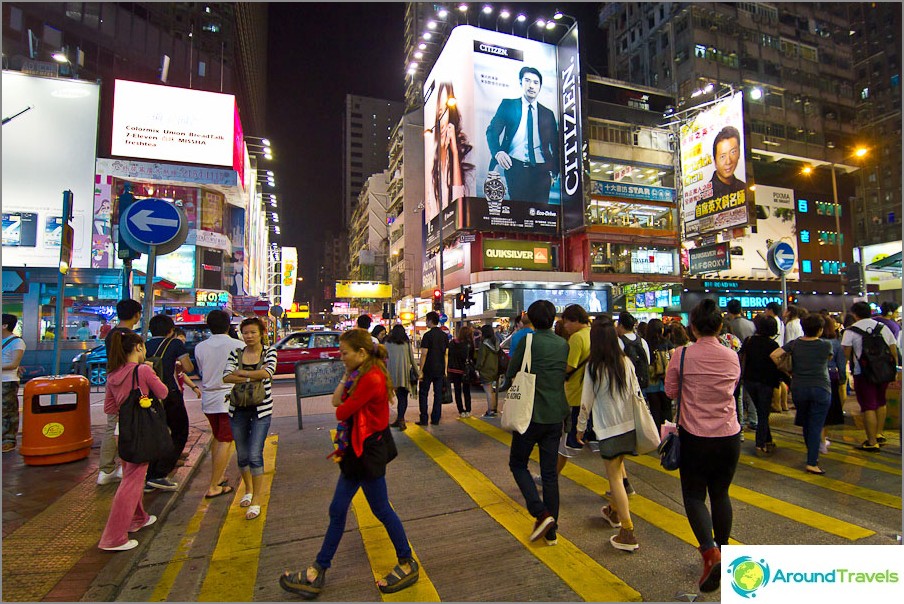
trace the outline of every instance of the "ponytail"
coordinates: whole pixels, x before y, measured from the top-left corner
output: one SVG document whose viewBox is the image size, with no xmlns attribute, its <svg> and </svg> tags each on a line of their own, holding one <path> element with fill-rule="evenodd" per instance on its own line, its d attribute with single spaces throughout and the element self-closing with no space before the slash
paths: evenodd
<svg viewBox="0 0 904 604">
<path fill-rule="evenodd" d="M 109 345 L 107 348 L 107 373 L 109 374 L 125 365 L 128 361 L 127 356 L 132 353 L 138 345 L 143 343 L 142 338 L 137 334 L 133 332 L 126 332 L 120 329 L 114 329 L 109 336 Z"/>
</svg>

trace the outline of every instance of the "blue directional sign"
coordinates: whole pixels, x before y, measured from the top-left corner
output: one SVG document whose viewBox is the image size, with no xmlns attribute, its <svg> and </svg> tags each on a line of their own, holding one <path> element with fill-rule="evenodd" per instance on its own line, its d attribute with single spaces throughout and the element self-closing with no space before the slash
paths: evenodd
<svg viewBox="0 0 904 604">
<path fill-rule="evenodd" d="M 781 276 L 791 271 L 794 266 L 796 260 L 796 256 L 792 246 L 785 242 L 776 242 L 769 250 L 768 255 L 769 265 L 772 270 L 777 276 Z"/>
<path fill-rule="evenodd" d="M 173 251 L 183 243 L 187 234 L 187 223 L 184 213 L 172 203 L 159 199 L 142 199 L 131 204 L 120 214 L 119 227 L 123 238 L 130 248 L 143 253 L 148 253 L 151 246 L 157 248 L 156 253 L 160 255 Z"/>
</svg>

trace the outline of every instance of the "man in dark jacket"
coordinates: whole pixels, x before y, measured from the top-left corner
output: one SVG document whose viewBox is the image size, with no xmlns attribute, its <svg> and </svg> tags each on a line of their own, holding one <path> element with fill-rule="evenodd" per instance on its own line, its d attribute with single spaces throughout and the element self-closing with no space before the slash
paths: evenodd
<svg viewBox="0 0 904 604">
<path fill-rule="evenodd" d="M 432 385 L 434 396 L 433 410 L 430 414 L 430 423 L 437 426 L 441 420 L 443 383 L 446 375 L 447 365 L 448 337 L 439 327 L 439 316 L 436 312 L 432 311 L 427 313 L 425 320 L 429 329 L 421 338 L 419 368 L 421 379 L 419 385 L 419 404 L 420 416 L 417 425 L 425 426 L 428 422 L 428 390 Z"/>
</svg>

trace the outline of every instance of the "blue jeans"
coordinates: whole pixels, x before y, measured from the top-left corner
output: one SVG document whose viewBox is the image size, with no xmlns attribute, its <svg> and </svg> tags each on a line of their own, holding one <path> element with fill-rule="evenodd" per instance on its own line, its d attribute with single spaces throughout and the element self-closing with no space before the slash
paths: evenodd
<svg viewBox="0 0 904 604">
<path fill-rule="evenodd" d="M 430 423 L 437 424 L 440 422 L 442 410 L 442 393 L 444 376 L 426 377 L 419 382 L 419 408 L 420 416 L 419 421 L 426 424 L 428 420 L 428 390 L 432 384 L 434 398 L 432 411 L 430 414 Z"/>
<path fill-rule="evenodd" d="M 542 424 L 531 422 L 524 434 L 513 432 L 510 451 L 509 468 L 525 500 L 528 511 L 533 517 L 538 518 L 546 511 L 556 520 L 559 512 L 559 496 L 557 466 L 558 450 L 563 428 L 562 423 L 550 424 Z M 539 445 L 539 458 L 543 491 L 542 501 L 528 467 L 528 460 L 535 445 Z M 555 531 L 546 534 L 547 538 L 554 538 Z"/>
<path fill-rule="evenodd" d="M 819 447 L 822 442 L 822 436 L 821 432 L 831 405 L 831 392 L 818 387 L 810 387 L 796 388 L 792 387 L 792 396 L 796 409 L 796 416 L 795 423 L 802 426 L 804 440 L 807 447 L 807 466 L 818 466 Z"/>
<path fill-rule="evenodd" d="M 410 558 L 412 553 L 401 521 L 390 504 L 388 498 L 385 476 L 371 480 L 352 480 L 340 473 L 332 501 L 329 508 L 330 523 L 320 550 L 316 558 L 317 564 L 324 569 L 330 568 L 331 563 L 345 530 L 347 514 L 353 498 L 359 488 L 363 489 L 364 494 L 372 511 L 384 526 L 395 548 L 397 557 L 400 563 Z"/>
<path fill-rule="evenodd" d="M 263 452 L 264 446 L 271 422 L 271 415 L 259 419 L 255 408 L 236 408 L 230 421 L 236 448 L 238 466 L 241 472 L 249 468 L 252 475 L 260 475 L 264 473 Z"/>
</svg>

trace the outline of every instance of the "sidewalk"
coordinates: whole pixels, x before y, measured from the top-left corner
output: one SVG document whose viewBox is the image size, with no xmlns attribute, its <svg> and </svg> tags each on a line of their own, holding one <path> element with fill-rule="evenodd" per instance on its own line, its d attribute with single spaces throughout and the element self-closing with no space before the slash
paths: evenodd
<svg viewBox="0 0 904 604">
<path fill-rule="evenodd" d="M 174 492 L 156 491 L 144 495 L 144 505 L 149 514 L 158 515 L 158 522 L 135 535 L 141 545 L 132 550 L 118 553 L 104 552 L 97 547 L 118 483 L 101 486 L 96 485 L 99 452 L 105 421 L 97 405 L 104 394 L 92 393 L 92 433 L 94 440 L 90 455 L 85 459 L 69 463 L 49 466 L 26 466 L 18 451 L 3 453 L 2 474 L 3 506 L 3 548 L 2 601 L 107 601 L 113 599 L 121 584 L 148 547 L 208 451 L 211 435 L 209 425 L 203 416 L 190 418 L 190 432 L 185 451 L 188 455 L 184 465 L 176 470 L 174 478 L 180 488 Z"/>
</svg>

